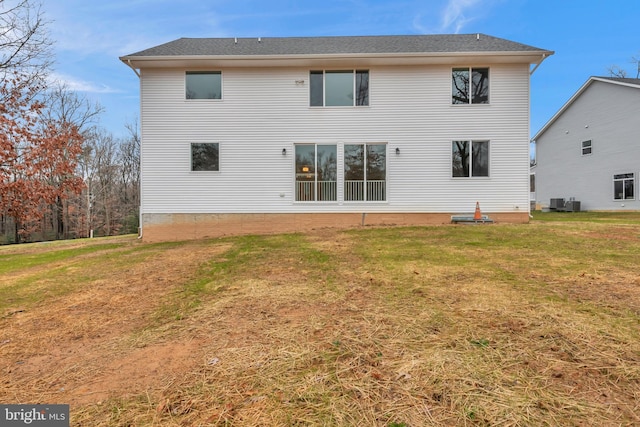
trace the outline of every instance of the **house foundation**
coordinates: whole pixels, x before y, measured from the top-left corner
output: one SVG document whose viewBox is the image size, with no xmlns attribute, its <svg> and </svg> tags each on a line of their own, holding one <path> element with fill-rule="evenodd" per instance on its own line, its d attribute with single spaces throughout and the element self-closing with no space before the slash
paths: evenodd
<svg viewBox="0 0 640 427">
<path fill-rule="evenodd" d="M 320 228 L 353 228 L 369 226 L 411 226 L 448 225 L 452 223 L 451 218 L 452 214 L 446 213 L 310 213 L 264 214 L 162 214 L 154 213 L 142 215 L 142 239 L 146 242 L 178 241 L 221 237 L 225 236 L 259 234 L 271 234 L 308 231 Z M 527 223 L 529 219 L 528 211 L 519 213 L 491 213 L 490 218 L 497 223 Z"/>
</svg>

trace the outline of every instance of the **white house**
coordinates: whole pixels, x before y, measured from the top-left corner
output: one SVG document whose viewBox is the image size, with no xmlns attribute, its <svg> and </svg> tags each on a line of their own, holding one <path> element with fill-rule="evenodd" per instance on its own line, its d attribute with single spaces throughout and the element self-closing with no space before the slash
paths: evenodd
<svg viewBox="0 0 640 427">
<path fill-rule="evenodd" d="M 494 221 L 527 222 L 529 213 L 529 110 L 530 74 L 553 52 L 482 34 L 450 35 L 277 38 L 184 38 L 119 58 L 140 76 L 141 120 L 141 223 L 143 236 L 146 241 L 186 239 L 244 233 L 259 233 L 301 230 L 317 227 L 386 224 L 408 225 L 450 223 L 452 214 L 473 212 L 477 202 Z"/>
<path fill-rule="evenodd" d="M 533 138 L 536 149 L 536 163 L 531 169 L 535 190 L 534 197 L 538 208 L 557 208 L 559 199 L 580 201 L 580 210 L 640 210 L 637 180 L 640 173 L 640 79 L 601 77 L 591 77 L 542 128 Z M 551 199 L 555 199 L 556 206 L 552 206 Z"/>
</svg>

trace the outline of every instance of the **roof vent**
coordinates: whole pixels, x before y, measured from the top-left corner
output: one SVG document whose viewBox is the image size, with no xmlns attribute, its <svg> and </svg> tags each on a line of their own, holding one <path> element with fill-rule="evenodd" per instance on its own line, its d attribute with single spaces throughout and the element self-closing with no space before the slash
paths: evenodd
<svg viewBox="0 0 640 427">
<path fill-rule="evenodd" d="M 261 41 L 261 37 L 258 37 L 258 43 L 262 42 Z"/>
<path fill-rule="evenodd" d="M 476 36 L 477 40 L 480 40 L 480 35 L 478 32 Z"/>
<path fill-rule="evenodd" d="M 236 36 L 234 39 L 234 44 L 237 44 L 238 41 Z"/>
</svg>

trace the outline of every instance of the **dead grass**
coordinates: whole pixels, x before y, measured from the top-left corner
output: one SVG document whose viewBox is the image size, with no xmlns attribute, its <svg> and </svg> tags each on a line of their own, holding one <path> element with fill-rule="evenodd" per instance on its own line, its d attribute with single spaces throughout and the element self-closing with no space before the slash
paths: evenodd
<svg viewBox="0 0 640 427">
<path fill-rule="evenodd" d="M 106 250 L 56 259 L 54 281 L 42 274 L 42 265 L 29 265 L 0 277 L 0 291 L 21 281 L 38 294 L 50 287 L 67 286 L 69 292 L 20 300 L 22 305 L 8 307 L 0 321 L 0 402 L 71 403 L 72 426 L 158 425 L 169 426 L 293 426 L 297 425 L 460 426 L 620 426 L 640 424 L 640 281 L 636 266 L 640 256 L 640 233 L 633 218 L 630 223 L 546 221 L 517 226 L 387 228 L 344 231 L 322 230 L 308 234 L 224 239 L 148 246 L 130 239 Z M 1 248 L 0 257 L 13 255 L 12 249 Z M 40 252 L 29 247 L 29 257 Z"/>
</svg>

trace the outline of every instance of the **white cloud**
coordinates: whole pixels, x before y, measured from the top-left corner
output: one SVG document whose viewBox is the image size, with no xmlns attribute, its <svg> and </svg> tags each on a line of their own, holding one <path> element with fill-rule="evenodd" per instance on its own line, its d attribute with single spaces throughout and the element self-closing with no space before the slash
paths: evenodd
<svg viewBox="0 0 640 427">
<path fill-rule="evenodd" d="M 441 25 L 441 29 L 451 31 L 453 28 L 453 33 L 457 34 L 470 22 L 476 18 L 468 16 L 468 14 L 476 5 L 480 3 L 480 0 L 449 0 L 442 16 Z"/>
<path fill-rule="evenodd" d="M 99 84 L 75 78 L 64 74 L 53 73 L 49 75 L 49 82 L 53 84 L 59 84 L 63 85 L 68 89 L 72 91 L 81 92 L 102 94 L 115 93 L 120 91 L 103 84 Z"/>
<path fill-rule="evenodd" d="M 451 33 L 458 34 L 470 23 L 478 19 L 486 10 L 488 6 L 491 2 L 486 0 L 447 0 L 441 10 L 441 14 L 426 13 L 423 11 L 415 16 L 412 26 L 422 33 Z M 424 23 L 425 17 L 431 17 L 430 22 Z M 483 6 L 482 10 L 478 6 Z"/>
</svg>

